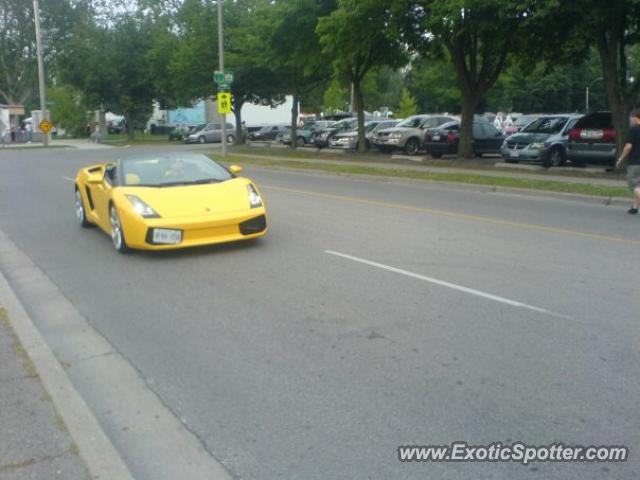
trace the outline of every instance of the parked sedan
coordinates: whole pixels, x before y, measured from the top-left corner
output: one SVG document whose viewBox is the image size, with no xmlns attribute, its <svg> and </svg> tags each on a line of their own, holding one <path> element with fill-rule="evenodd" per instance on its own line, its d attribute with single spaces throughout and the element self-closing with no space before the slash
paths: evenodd
<svg viewBox="0 0 640 480">
<path fill-rule="evenodd" d="M 569 138 L 567 148 L 567 158 L 574 164 L 595 163 L 606 164 L 612 166 L 614 165 L 616 156 L 616 132 L 614 128 L 611 112 L 595 112 L 586 115 L 577 121 L 573 127 L 569 132 Z"/>
<path fill-rule="evenodd" d="M 526 161 L 541 162 L 545 167 L 560 166 L 564 164 L 566 160 L 567 146 L 570 129 L 574 126 L 580 117 L 576 115 L 550 115 L 540 117 L 529 124 L 520 132 L 508 137 L 503 144 L 501 151 L 504 160 L 508 163 L 514 163 L 520 161 Z"/>
<path fill-rule="evenodd" d="M 275 140 L 278 134 L 282 133 L 286 131 L 290 128 L 288 125 L 267 125 L 256 131 L 248 134 L 249 139 L 255 141 L 262 141 Z"/>
<path fill-rule="evenodd" d="M 302 146 L 313 143 L 313 135 L 316 131 L 331 127 L 336 122 L 332 121 L 315 121 L 312 123 L 307 123 L 301 128 L 296 131 L 297 142 L 297 146 Z M 287 145 L 291 144 L 291 130 L 282 133 L 277 139 L 278 142 Z"/>
<path fill-rule="evenodd" d="M 460 124 L 457 120 L 440 126 L 436 131 L 425 134 L 425 146 L 433 158 L 439 158 L 445 154 L 456 154 L 458 150 L 460 131 Z M 504 141 L 504 136 L 498 129 L 488 122 L 473 121 L 473 145 L 474 153 L 479 157 L 485 154 L 500 154 L 501 147 Z"/>
<path fill-rule="evenodd" d="M 312 136 L 313 144 L 318 148 L 323 148 L 329 146 L 330 138 L 341 132 L 351 131 L 355 129 L 357 125 L 357 117 L 350 117 L 336 122 L 329 127 L 314 132 Z"/>
<path fill-rule="evenodd" d="M 370 149 L 373 144 L 373 141 L 377 132 L 381 130 L 394 127 L 399 123 L 399 120 L 381 119 L 373 120 L 365 123 L 365 134 L 366 148 Z M 355 130 L 336 134 L 330 141 L 330 148 L 344 149 L 349 150 L 356 150 L 358 147 L 358 132 L 356 128 Z"/>
<path fill-rule="evenodd" d="M 222 142 L 222 125 L 215 123 L 209 123 L 201 129 L 189 134 L 184 140 L 185 143 L 200 143 L 202 144 L 212 142 Z M 235 140 L 235 135 L 229 132 L 235 131 L 233 125 L 226 123 L 227 134 L 226 139 L 227 143 L 233 143 Z"/>
<path fill-rule="evenodd" d="M 456 120 L 451 117 L 432 115 L 416 115 L 409 117 L 395 126 L 396 127 L 381 130 L 377 132 L 374 141 L 374 145 L 383 152 L 389 153 L 397 149 L 403 150 L 407 155 L 416 155 L 423 146 L 423 140 L 426 130 L 439 126 L 447 122 Z"/>
</svg>

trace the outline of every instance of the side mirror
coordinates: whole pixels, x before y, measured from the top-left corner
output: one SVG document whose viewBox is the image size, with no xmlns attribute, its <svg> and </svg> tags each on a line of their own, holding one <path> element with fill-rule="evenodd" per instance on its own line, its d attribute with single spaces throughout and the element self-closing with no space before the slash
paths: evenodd
<svg viewBox="0 0 640 480">
<path fill-rule="evenodd" d="M 103 181 L 103 175 L 100 173 L 92 173 L 88 175 L 87 183 L 90 184 L 101 184 Z"/>
<path fill-rule="evenodd" d="M 242 167 L 238 165 L 230 165 L 229 167 L 229 171 L 233 174 L 235 175 L 240 173 L 243 171 L 243 167 Z"/>
</svg>

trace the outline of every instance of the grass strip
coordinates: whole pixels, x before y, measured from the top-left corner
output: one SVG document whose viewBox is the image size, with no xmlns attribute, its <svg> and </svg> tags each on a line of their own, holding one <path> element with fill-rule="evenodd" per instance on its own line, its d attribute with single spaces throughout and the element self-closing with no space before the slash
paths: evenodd
<svg viewBox="0 0 640 480">
<path fill-rule="evenodd" d="M 630 194 L 626 188 L 594 184 L 570 183 L 549 180 L 525 178 L 497 177 L 478 174 L 433 172 L 423 172 L 398 169 L 356 165 L 340 165 L 309 161 L 303 162 L 285 160 L 259 159 L 255 157 L 234 156 L 234 162 L 265 167 L 283 167 L 302 170 L 312 170 L 342 174 L 367 175 L 383 177 L 402 178 L 434 182 L 445 182 L 525 189 L 595 196 L 608 198 L 615 197 L 626 197 Z"/>
</svg>

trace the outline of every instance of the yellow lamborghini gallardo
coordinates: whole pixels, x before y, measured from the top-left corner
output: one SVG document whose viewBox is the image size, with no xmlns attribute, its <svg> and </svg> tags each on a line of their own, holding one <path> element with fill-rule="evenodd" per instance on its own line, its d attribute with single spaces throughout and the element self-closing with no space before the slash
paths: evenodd
<svg viewBox="0 0 640 480">
<path fill-rule="evenodd" d="M 265 206 L 261 193 L 251 180 L 237 176 L 243 168 L 237 166 L 225 167 L 204 155 L 196 153 L 164 153 L 136 156 L 119 160 L 115 163 L 107 163 L 88 166 L 79 170 L 75 179 L 75 202 L 77 219 L 82 227 L 96 225 L 110 235 L 116 251 L 125 252 L 130 249 L 163 250 L 250 239 L 265 235 L 267 231 Z"/>
</svg>

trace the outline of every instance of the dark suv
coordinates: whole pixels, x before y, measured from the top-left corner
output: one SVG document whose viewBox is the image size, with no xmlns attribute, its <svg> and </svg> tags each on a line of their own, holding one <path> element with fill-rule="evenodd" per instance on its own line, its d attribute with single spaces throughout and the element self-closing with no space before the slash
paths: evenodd
<svg viewBox="0 0 640 480">
<path fill-rule="evenodd" d="M 595 112 L 586 115 L 579 120 L 569 132 L 569 137 L 567 151 L 567 158 L 574 164 L 594 163 L 605 164 L 612 166 L 615 162 L 616 154 L 616 133 L 613 124 L 611 112 Z"/>
</svg>

